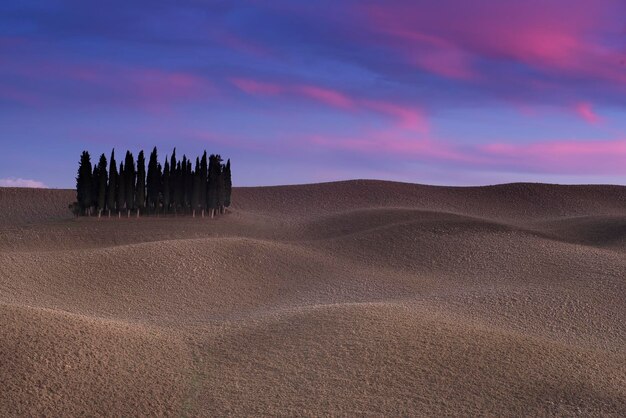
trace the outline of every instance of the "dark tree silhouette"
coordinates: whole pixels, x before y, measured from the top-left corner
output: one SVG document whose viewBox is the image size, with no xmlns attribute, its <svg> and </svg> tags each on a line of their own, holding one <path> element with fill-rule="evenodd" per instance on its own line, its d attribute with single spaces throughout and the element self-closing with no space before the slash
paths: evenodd
<svg viewBox="0 0 626 418">
<path fill-rule="evenodd" d="M 170 204 L 176 214 L 176 207 L 178 200 L 176 191 L 177 187 L 177 169 L 176 148 L 174 148 L 173 151 L 170 162 Z"/>
<path fill-rule="evenodd" d="M 187 164 L 185 182 L 185 188 L 187 192 L 187 204 L 190 209 L 192 206 L 192 201 L 191 203 L 193 191 L 193 172 L 191 159 L 187 159 Z"/>
<path fill-rule="evenodd" d="M 128 150 L 125 159 L 125 173 L 126 185 L 125 183 L 126 191 L 126 202 L 127 216 L 130 217 L 130 213 L 135 207 L 135 198 L 136 176 L 135 165 L 133 155 Z"/>
<path fill-rule="evenodd" d="M 97 167 L 98 175 L 97 179 L 98 183 L 97 206 L 98 213 L 98 217 L 101 217 L 102 212 L 105 208 L 106 202 L 106 197 L 108 177 L 107 172 L 107 161 L 104 153 L 100 157 L 99 162 Z"/>
<path fill-rule="evenodd" d="M 163 171 L 162 167 L 160 163 L 157 163 L 157 172 L 156 176 L 155 176 L 158 183 L 157 186 L 157 198 L 155 206 L 156 212 L 158 217 L 159 212 L 158 208 L 161 203 L 161 198 L 163 194 Z"/>
<path fill-rule="evenodd" d="M 218 190 L 217 194 L 218 196 L 218 209 L 220 214 L 224 212 L 225 190 L 225 185 L 223 171 L 225 165 L 219 164 L 218 184 L 217 186 Z M 218 154 L 218 158 L 220 162 L 222 161 L 220 156 Z"/>
<path fill-rule="evenodd" d="M 231 201 L 232 184 L 230 158 L 228 159 L 226 164 L 224 168 L 224 183 L 225 191 L 224 206 L 229 208 Z"/>
<path fill-rule="evenodd" d="M 121 217 L 122 210 L 126 210 L 126 182 L 127 184 L 126 175 L 126 171 L 123 163 L 120 163 L 119 177 L 118 177 L 116 197 L 117 197 L 117 202 L 118 218 Z"/>
<path fill-rule="evenodd" d="M 166 155 L 164 167 L 159 163 L 157 150 L 155 146 L 150 155 L 146 172 L 146 161 L 144 151 L 140 151 L 136 162 L 131 152 L 127 151 L 123 162 L 119 163 L 119 172 L 115 158 L 115 149 L 112 150 L 108 168 L 105 154 L 101 155 L 97 165 L 93 166 L 88 151 L 82 151 L 76 182 L 77 201 L 69 206 L 75 215 L 92 215 L 94 209 L 98 210 L 98 217 L 102 217 L 102 211 L 107 210 L 110 218 L 112 211 L 117 211 L 119 218 L 124 210 L 130 218 L 132 210 L 137 210 L 136 215 L 155 213 L 158 217 L 162 209 L 165 214 L 173 211 L 175 215 L 180 211 L 191 214 L 194 218 L 200 210 L 203 218 L 208 209 L 212 217 L 225 211 L 226 207 L 230 206 L 232 185 L 230 160 L 223 164 L 220 154 L 211 154 L 208 158 L 205 150 L 201 158 L 195 157 L 195 167 L 192 160 L 185 155 L 181 161 L 177 161 L 175 147 L 170 160 Z"/>
<path fill-rule="evenodd" d="M 208 203 L 207 205 L 211 213 L 211 217 L 214 217 L 216 211 L 219 207 L 219 179 L 221 171 L 221 159 L 219 155 L 214 155 L 212 154 L 209 158 L 209 162 L 208 189 L 208 195 L 207 199 Z"/>
<path fill-rule="evenodd" d="M 116 190 L 118 178 L 117 168 L 114 154 L 114 150 L 112 150 L 109 166 L 109 180 L 107 194 L 107 205 L 109 218 L 111 215 L 111 211 L 115 210 L 116 204 Z"/>
<path fill-rule="evenodd" d="M 201 159 L 200 166 L 200 180 L 201 184 L 200 186 L 201 190 L 200 197 L 200 203 L 202 210 L 202 216 L 204 218 L 207 204 L 207 198 L 208 176 L 208 169 L 207 154 L 206 150 L 205 150 Z"/>
<path fill-rule="evenodd" d="M 92 194 L 92 166 L 89 153 L 86 151 L 82 152 L 79 165 L 78 174 L 76 179 L 77 201 L 80 211 L 83 214 L 90 209 L 93 199 Z"/>
<path fill-rule="evenodd" d="M 164 213 L 168 213 L 170 207 L 171 201 L 171 191 L 170 166 L 166 156 L 165 164 L 163 172 L 163 209 Z"/>
<path fill-rule="evenodd" d="M 181 167 L 182 171 L 181 170 L 180 187 L 182 188 L 182 192 L 183 198 L 182 202 L 183 212 L 190 206 L 190 198 L 191 192 L 189 188 L 188 173 L 187 169 L 188 161 L 186 155 L 183 156 Z"/>
<path fill-rule="evenodd" d="M 174 196 L 175 198 L 175 214 L 178 208 L 182 208 L 184 199 L 183 195 L 184 193 L 182 181 L 183 180 L 182 175 L 181 161 L 178 161 L 176 165 L 175 176 Z"/>
<path fill-rule="evenodd" d="M 200 163 L 199 158 L 196 158 L 195 169 L 192 174 L 192 189 L 191 198 L 192 216 L 195 217 L 196 215 L 196 210 L 199 210 L 200 206 L 201 193 L 201 182 Z"/>
<path fill-rule="evenodd" d="M 92 181 L 91 194 L 92 200 L 90 206 L 91 209 L 97 208 L 98 191 L 99 179 L 99 170 L 97 164 L 94 163 L 92 175 Z"/>
<path fill-rule="evenodd" d="M 137 217 L 141 216 L 139 212 L 145 208 L 146 196 L 146 179 L 145 158 L 143 150 L 138 153 L 137 168 L 136 188 L 135 193 L 135 202 L 137 210 Z"/>
<path fill-rule="evenodd" d="M 147 192 L 148 206 L 149 210 L 155 210 L 158 206 L 159 196 L 159 192 L 161 180 L 161 176 L 159 172 L 159 168 L 157 150 L 155 146 L 152 152 L 151 152 L 148 165 L 147 180 Z"/>
</svg>

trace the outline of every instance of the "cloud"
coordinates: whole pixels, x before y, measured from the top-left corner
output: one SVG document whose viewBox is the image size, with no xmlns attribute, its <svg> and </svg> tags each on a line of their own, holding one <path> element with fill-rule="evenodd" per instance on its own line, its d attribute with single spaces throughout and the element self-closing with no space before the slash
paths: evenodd
<svg viewBox="0 0 626 418">
<path fill-rule="evenodd" d="M 280 94 L 284 92 L 284 88 L 279 85 L 272 83 L 263 82 L 255 80 L 235 77 L 229 78 L 230 82 L 234 85 L 240 90 L 248 94 L 253 95 L 276 95 Z"/>
<path fill-rule="evenodd" d="M 575 105 L 575 110 L 578 115 L 584 120 L 591 124 L 597 124 L 602 120 L 600 116 L 594 112 L 594 110 L 591 104 L 586 102 L 582 102 Z"/>
<path fill-rule="evenodd" d="M 419 132 L 428 132 L 428 122 L 423 112 L 418 108 L 383 100 L 352 97 L 340 91 L 324 87 L 307 84 L 280 84 L 244 78 L 230 77 L 231 83 L 244 92 L 251 95 L 272 96 L 289 95 L 305 99 L 344 111 L 368 111 L 392 117 L 401 128 Z"/>
<path fill-rule="evenodd" d="M 179 103 L 203 100 L 214 95 L 215 89 L 213 83 L 204 77 L 192 72 L 162 69 L 154 66 L 121 64 L 104 61 L 81 62 L 34 58 L 29 60 L 7 62 L 0 71 L 0 81 L 3 77 L 19 81 L 9 85 L 0 85 L 0 97 L 23 104 L 43 106 L 59 100 L 66 101 L 97 103 L 105 103 L 128 106 L 147 107 L 161 107 Z"/>
<path fill-rule="evenodd" d="M 354 104 L 352 99 L 341 93 L 330 89 L 309 85 L 300 85 L 293 88 L 297 93 L 333 107 L 348 109 L 352 108 Z"/>
<path fill-rule="evenodd" d="M 609 174 L 626 175 L 626 167 L 623 163 L 626 158 L 626 139 L 617 139 L 615 140 L 549 140 L 537 142 L 529 142 L 518 144 L 507 142 L 489 144 L 478 148 L 479 151 L 496 165 L 502 167 L 509 167 L 541 173 L 568 174 Z"/>
<path fill-rule="evenodd" d="M 321 150 L 340 151 L 376 158 L 383 156 L 397 162 L 408 162 L 417 161 L 457 170 L 462 167 L 471 169 L 531 173 L 581 175 L 626 175 L 626 139 L 606 140 L 549 140 L 520 143 L 505 141 L 479 145 L 460 145 L 454 142 L 426 135 L 420 135 L 394 128 L 387 130 L 364 131 L 352 136 L 314 135 L 308 137 L 308 143 Z"/>
<path fill-rule="evenodd" d="M 9 187 L 30 188 L 48 188 L 45 184 L 39 181 L 29 179 L 15 178 L 9 177 L 11 178 L 0 178 L 0 187 Z"/>
</svg>

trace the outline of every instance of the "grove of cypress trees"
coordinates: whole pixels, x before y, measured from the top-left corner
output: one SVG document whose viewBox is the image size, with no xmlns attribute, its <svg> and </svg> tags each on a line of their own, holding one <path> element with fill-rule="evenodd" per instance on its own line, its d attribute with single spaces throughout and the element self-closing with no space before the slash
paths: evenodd
<svg viewBox="0 0 626 418">
<path fill-rule="evenodd" d="M 78 174 L 76 180 L 77 200 L 81 213 L 84 214 L 87 209 L 91 207 L 92 199 L 92 166 L 89 153 L 87 151 L 83 151 L 79 164 Z"/>
<path fill-rule="evenodd" d="M 139 217 L 141 210 L 145 208 L 146 196 L 146 179 L 145 158 L 143 150 L 138 153 L 137 168 L 137 172 L 135 196 L 135 200 L 137 211 L 137 217 Z"/>
<path fill-rule="evenodd" d="M 127 216 L 130 217 L 130 213 L 135 207 L 135 197 L 136 175 L 135 165 L 133 155 L 128 150 L 125 159 L 125 176 L 126 182 L 125 186 L 126 190 L 126 202 Z"/>
<path fill-rule="evenodd" d="M 107 205 L 109 218 L 111 215 L 111 211 L 115 210 L 116 204 L 116 190 L 118 178 L 117 169 L 114 153 L 114 150 L 112 150 L 109 166 L 109 178 L 107 196 Z"/>
<path fill-rule="evenodd" d="M 211 154 L 208 158 L 205 150 L 201 158 L 196 157 L 194 167 L 193 160 L 184 155 L 182 161 L 176 161 L 175 147 L 170 160 L 166 155 L 164 167 L 159 163 L 157 150 L 155 146 L 150 155 L 146 174 L 146 161 L 144 151 L 140 151 L 136 162 L 131 152 L 127 151 L 123 162 L 120 162 L 118 172 L 114 148 L 111 153 L 108 170 L 106 156 L 102 153 L 96 165 L 92 165 L 89 152 L 82 152 L 76 179 L 77 201 L 69 206 L 75 215 L 91 215 L 94 209 L 98 211 L 98 218 L 102 217 L 102 212 L 108 209 L 109 218 L 116 209 L 119 217 L 124 209 L 129 217 L 136 208 L 138 217 L 148 208 L 147 214 L 155 213 L 159 216 L 161 205 L 165 214 L 173 210 L 176 215 L 179 209 L 196 217 L 196 213 L 201 209 L 203 218 L 207 209 L 211 210 L 211 218 L 217 213 L 224 213 L 226 207 L 230 206 L 232 186 L 230 159 L 223 165 L 220 154 Z"/>
<path fill-rule="evenodd" d="M 101 217 L 102 212 L 105 208 L 108 177 L 107 174 L 107 162 L 106 158 L 103 153 L 100 157 L 99 162 L 97 167 L 98 173 L 98 188 L 97 203 L 98 217 Z"/>
</svg>

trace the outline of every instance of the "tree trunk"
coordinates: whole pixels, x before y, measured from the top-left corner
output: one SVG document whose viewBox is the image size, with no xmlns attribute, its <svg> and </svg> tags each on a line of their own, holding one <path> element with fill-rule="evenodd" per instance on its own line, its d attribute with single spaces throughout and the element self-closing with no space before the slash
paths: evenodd
<svg viewBox="0 0 626 418">
<path fill-rule="evenodd" d="M 140 216 L 140 210 L 141 209 L 137 208 L 137 212 L 136 216 L 138 220 Z"/>
<path fill-rule="evenodd" d="M 206 217 L 205 216 L 205 209 L 202 209 L 202 218 Z"/>
<path fill-rule="evenodd" d="M 195 218 L 196 216 L 196 211 L 194 208 L 192 211 L 192 217 Z"/>
<path fill-rule="evenodd" d="M 131 218 L 130 217 L 131 210 L 129 208 L 127 211 L 127 218 Z"/>
</svg>

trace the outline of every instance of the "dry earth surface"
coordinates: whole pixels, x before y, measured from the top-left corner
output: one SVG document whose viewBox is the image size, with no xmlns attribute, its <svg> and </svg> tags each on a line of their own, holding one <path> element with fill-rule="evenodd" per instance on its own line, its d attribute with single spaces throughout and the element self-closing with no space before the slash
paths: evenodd
<svg viewBox="0 0 626 418">
<path fill-rule="evenodd" d="M 568 186 L 520 184 L 470 188 L 437 187 L 373 181 L 353 181 L 311 185 L 234 189 L 230 212 L 218 219 L 179 217 L 128 219 L 73 219 L 67 207 L 75 193 L 65 190 L 0 189 L 0 416 L 239 416 L 262 415 L 291 416 L 626 416 L 626 187 L 611 186 Z"/>
</svg>

